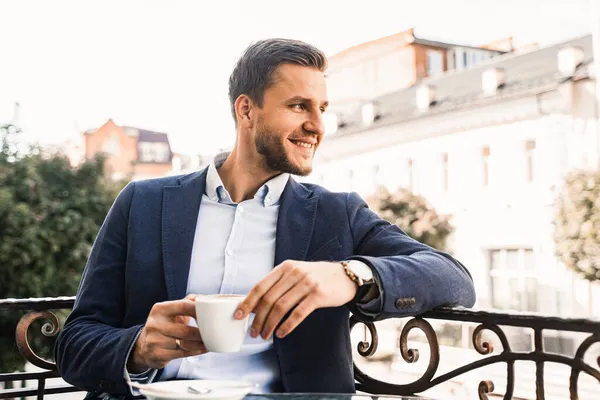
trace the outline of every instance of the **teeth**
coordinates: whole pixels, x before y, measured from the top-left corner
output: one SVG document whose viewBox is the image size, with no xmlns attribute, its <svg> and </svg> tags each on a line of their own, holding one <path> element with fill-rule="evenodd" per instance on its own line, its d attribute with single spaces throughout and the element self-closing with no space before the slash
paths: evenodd
<svg viewBox="0 0 600 400">
<path fill-rule="evenodd" d="M 313 144 L 297 141 L 293 141 L 293 143 L 299 146 L 307 148 L 312 148 L 313 146 Z"/>
</svg>

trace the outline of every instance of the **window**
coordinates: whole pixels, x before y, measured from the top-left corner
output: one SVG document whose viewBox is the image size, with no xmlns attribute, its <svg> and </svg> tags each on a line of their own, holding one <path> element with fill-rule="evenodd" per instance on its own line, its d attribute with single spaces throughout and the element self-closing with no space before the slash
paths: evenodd
<svg viewBox="0 0 600 400">
<path fill-rule="evenodd" d="M 120 152 L 120 147 L 119 138 L 117 134 L 112 134 L 109 139 L 105 142 L 103 147 L 103 151 L 109 155 L 114 156 L 118 156 Z"/>
<path fill-rule="evenodd" d="M 414 168 L 413 161 L 414 160 L 410 159 L 408 161 L 408 188 L 412 191 L 414 191 L 414 183 L 415 185 L 414 178 Z"/>
<path fill-rule="evenodd" d="M 527 182 L 532 182 L 534 178 L 534 156 L 536 145 L 535 140 L 527 140 L 525 145 L 526 159 L 526 178 Z"/>
<path fill-rule="evenodd" d="M 532 249 L 495 249 L 490 251 L 489 255 L 491 286 L 492 290 L 492 307 L 499 309 L 508 309 L 518 311 L 530 311 L 534 312 L 538 310 L 537 298 L 538 284 L 536 273 L 535 256 Z"/>
<path fill-rule="evenodd" d="M 484 146 L 482 150 L 482 183 L 485 188 L 489 185 L 489 166 L 490 150 L 489 146 Z"/>
<path fill-rule="evenodd" d="M 433 50 L 427 50 L 427 72 L 428 76 L 433 76 L 444 72 L 443 58 L 443 54 L 441 51 Z"/>
<path fill-rule="evenodd" d="M 373 191 L 377 191 L 379 188 L 381 184 L 380 173 L 380 169 L 381 171 L 380 165 L 374 165 L 372 171 L 372 187 Z"/>
<path fill-rule="evenodd" d="M 447 193 L 449 186 L 449 178 L 448 157 L 448 153 L 443 153 L 442 158 L 442 169 L 443 191 Z"/>
<path fill-rule="evenodd" d="M 452 52 L 448 54 L 448 69 L 456 69 L 457 67 L 457 56 L 456 51 L 452 51 Z"/>
<path fill-rule="evenodd" d="M 168 146 L 166 143 L 156 142 L 140 142 L 139 145 L 139 153 L 140 151 L 139 159 L 141 162 L 145 162 L 166 163 L 170 162 L 170 151 Z"/>
</svg>

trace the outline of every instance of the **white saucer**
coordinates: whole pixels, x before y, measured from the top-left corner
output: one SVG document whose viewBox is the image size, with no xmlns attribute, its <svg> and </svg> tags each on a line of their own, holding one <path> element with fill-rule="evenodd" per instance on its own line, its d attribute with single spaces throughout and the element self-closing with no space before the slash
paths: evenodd
<svg viewBox="0 0 600 400">
<path fill-rule="evenodd" d="M 171 381 L 157 382 L 146 385 L 148 388 L 140 388 L 139 391 L 150 400 L 241 400 L 256 387 L 248 382 L 219 380 L 175 380 Z M 211 392 L 203 394 L 193 394 L 188 391 L 189 386 L 201 389 L 203 388 L 212 389 Z M 154 387 L 157 391 L 152 390 Z"/>
</svg>

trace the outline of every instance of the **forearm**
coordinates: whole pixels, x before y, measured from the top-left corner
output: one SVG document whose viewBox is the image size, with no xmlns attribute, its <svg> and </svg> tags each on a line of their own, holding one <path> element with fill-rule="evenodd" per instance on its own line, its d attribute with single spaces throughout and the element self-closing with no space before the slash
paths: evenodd
<svg viewBox="0 0 600 400">
<path fill-rule="evenodd" d="M 139 325 L 127 328 L 116 328 L 94 321 L 82 319 L 76 319 L 68 322 L 58 338 L 55 347 L 55 358 L 59 372 L 64 380 L 79 388 L 90 391 L 108 392 L 118 394 L 129 394 L 129 388 L 123 375 L 128 350 L 136 338 L 141 326 Z"/>
<path fill-rule="evenodd" d="M 416 315 L 442 305 L 472 307 L 475 301 L 475 293 L 472 279 L 463 265 L 451 257 L 442 253 L 431 250 L 418 252 L 408 255 L 376 257 L 362 256 L 357 258 L 372 266 L 379 276 L 383 294 L 382 298 L 383 302 L 381 313 L 373 318 L 379 320 L 394 317 Z"/>
</svg>

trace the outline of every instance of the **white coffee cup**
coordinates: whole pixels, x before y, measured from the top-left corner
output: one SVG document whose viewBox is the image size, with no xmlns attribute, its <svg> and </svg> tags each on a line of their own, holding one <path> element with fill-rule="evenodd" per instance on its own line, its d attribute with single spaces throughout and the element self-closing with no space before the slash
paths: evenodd
<svg viewBox="0 0 600 400">
<path fill-rule="evenodd" d="M 196 321 L 204 343 L 208 351 L 225 353 L 230 352 L 236 352 L 240 350 L 246 336 L 248 325 L 248 316 L 241 320 L 234 319 L 234 314 L 238 307 L 245 297 L 244 295 L 233 295 L 217 294 L 215 295 L 198 295 L 195 300 L 196 314 Z"/>
</svg>

